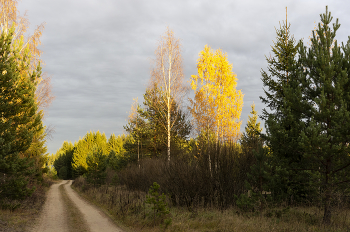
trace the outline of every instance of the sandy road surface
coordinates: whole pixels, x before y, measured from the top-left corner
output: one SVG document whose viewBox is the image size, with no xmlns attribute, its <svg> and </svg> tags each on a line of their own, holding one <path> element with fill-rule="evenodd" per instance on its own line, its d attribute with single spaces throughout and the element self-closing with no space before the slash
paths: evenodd
<svg viewBox="0 0 350 232">
<path fill-rule="evenodd" d="M 64 181 L 60 183 L 52 185 L 50 189 L 45 203 L 44 208 L 37 226 L 31 231 L 36 232 L 44 232 L 59 231 L 61 232 L 70 231 L 70 228 L 68 228 L 66 217 L 65 208 L 63 201 L 58 188 L 61 184 L 64 184 L 64 189 L 68 196 L 74 203 L 81 213 L 83 214 L 86 224 L 91 232 L 122 232 L 122 230 L 115 226 L 113 222 L 103 213 L 95 207 L 88 203 L 79 196 L 71 187 L 72 181 Z"/>
<path fill-rule="evenodd" d="M 90 204 L 85 201 L 81 198 L 78 195 L 75 191 L 73 191 L 71 187 L 72 181 L 70 181 L 70 183 L 64 186 L 67 193 L 69 197 L 76 205 L 84 216 L 84 217 L 91 232 L 122 232 L 122 230 L 116 227 L 110 218 L 109 218 L 103 213 Z"/>
<path fill-rule="evenodd" d="M 61 195 L 59 191 L 59 186 L 66 182 L 60 182 L 60 183 L 52 185 L 48 193 L 47 198 L 42 211 L 38 223 L 38 225 L 31 231 L 36 232 L 53 232 L 60 231 L 64 232 L 69 231 L 67 223 L 64 205 Z"/>
</svg>

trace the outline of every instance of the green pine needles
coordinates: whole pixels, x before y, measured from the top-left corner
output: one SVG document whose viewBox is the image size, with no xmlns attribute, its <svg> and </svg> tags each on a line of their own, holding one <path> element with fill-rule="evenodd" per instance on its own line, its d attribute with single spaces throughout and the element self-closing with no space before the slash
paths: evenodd
<svg viewBox="0 0 350 232">
<path fill-rule="evenodd" d="M 34 95 L 36 88 L 36 77 L 41 75 L 41 70 L 39 65 L 34 73 L 29 73 L 29 51 L 27 47 L 25 50 L 26 55 L 20 56 L 18 46 L 12 46 L 12 39 L 14 28 L 12 28 L 8 34 L 2 33 L 0 39 L 0 113 L 0 184 L 0 201 L 9 200 L 21 200 L 32 194 L 34 187 L 28 187 L 29 177 L 36 171 L 33 167 L 35 162 L 27 156 L 22 157 L 30 146 L 33 140 L 33 136 L 42 129 L 41 115 L 37 113 L 37 107 Z M 17 43 L 23 43 L 23 41 L 14 41 Z"/>
<path fill-rule="evenodd" d="M 158 183 L 154 182 L 152 186 L 150 187 L 145 203 L 150 204 L 151 206 L 151 211 L 150 216 L 153 217 L 153 223 L 157 222 L 156 221 L 156 220 L 160 220 L 161 222 L 165 222 L 166 225 L 169 225 L 171 223 L 171 219 L 166 217 L 170 214 L 166 201 L 165 203 L 166 197 L 164 193 L 160 194 L 159 189 L 160 191 L 160 186 Z"/>
<path fill-rule="evenodd" d="M 292 196 L 303 198 L 316 199 L 320 196 L 324 209 L 324 216 L 323 221 L 326 225 L 331 223 L 332 201 L 335 192 L 345 193 L 349 190 L 347 186 L 350 181 L 350 145 L 350 109 L 349 105 L 350 99 L 350 83 L 349 79 L 350 69 L 350 40 L 345 44 L 339 44 L 335 38 L 340 25 L 337 18 L 335 23 L 331 24 L 333 17 L 326 6 L 326 12 L 321 15 L 321 20 L 316 30 L 312 32 L 311 47 L 306 47 L 301 40 L 297 45 L 289 32 L 290 26 L 285 24 L 277 31 L 277 40 L 272 49 L 275 57 L 267 58 L 269 73 L 262 71 L 262 79 L 265 89 L 265 96 L 261 98 L 270 110 L 264 110 L 262 116 L 266 121 L 266 134 L 265 138 L 274 160 L 275 173 L 284 173 L 280 180 L 284 180 L 285 192 Z"/>
</svg>

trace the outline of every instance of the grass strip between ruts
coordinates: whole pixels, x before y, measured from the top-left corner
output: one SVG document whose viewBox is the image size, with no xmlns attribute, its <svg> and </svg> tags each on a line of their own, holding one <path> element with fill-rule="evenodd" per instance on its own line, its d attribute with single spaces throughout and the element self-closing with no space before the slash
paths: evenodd
<svg viewBox="0 0 350 232">
<path fill-rule="evenodd" d="M 70 231 L 79 232 L 83 232 L 90 231 L 88 226 L 87 225 L 83 215 L 72 200 L 69 197 L 66 192 L 64 188 L 64 185 L 60 185 L 59 188 L 66 210 L 69 229 Z M 66 185 L 70 182 L 68 181 L 65 185 Z"/>
</svg>

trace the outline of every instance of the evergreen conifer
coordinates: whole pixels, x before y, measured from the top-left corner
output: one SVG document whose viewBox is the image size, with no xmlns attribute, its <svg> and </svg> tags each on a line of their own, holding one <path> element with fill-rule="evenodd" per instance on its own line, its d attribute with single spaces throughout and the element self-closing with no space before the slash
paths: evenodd
<svg viewBox="0 0 350 232">
<path fill-rule="evenodd" d="M 315 174 L 319 179 L 312 184 L 321 188 L 324 207 L 324 214 L 323 221 L 326 225 L 331 223 L 332 201 L 333 194 L 337 191 L 344 191 L 347 187 L 350 181 L 350 177 L 349 173 L 350 169 L 350 148 L 349 144 L 350 140 L 350 109 L 349 104 L 350 100 L 349 83 L 349 50 L 350 39 L 346 46 L 339 46 L 335 39 L 336 33 L 340 26 L 337 19 L 332 28 L 330 25 L 333 18 L 326 6 L 326 12 L 320 15 L 321 21 L 312 35 L 310 48 L 301 45 L 300 53 L 300 57 L 304 72 L 302 84 L 303 88 L 303 100 L 301 105 L 304 106 L 304 117 L 301 123 L 305 128 L 301 133 L 299 144 L 304 150 L 303 160 L 304 168 Z"/>
<path fill-rule="evenodd" d="M 28 48 L 24 49 L 27 55 L 19 56 L 19 51 L 18 46 L 11 46 L 13 33 L 13 27 L 8 34 L 2 33 L 0 39 L 0 112 L 0 176 L 0 199 L 23 199 L 31 194 L 35 188 L 28 188 L 28 180 L 30 175 L 34 172 L 32 159 L 25 157 L 21 158 L 20 155 L 27 151 L 33 140 L 33 135 L 42 129 L 41 115 L 37 113 L 37 107 L 34 95 L 36 88 L 36 79 L 41 73 L 40 66 L 32 73 L 29 72 L 29 52 Z M 23 43 L 23 41 L 15 41 L 18 43 Z"/>
</svg>

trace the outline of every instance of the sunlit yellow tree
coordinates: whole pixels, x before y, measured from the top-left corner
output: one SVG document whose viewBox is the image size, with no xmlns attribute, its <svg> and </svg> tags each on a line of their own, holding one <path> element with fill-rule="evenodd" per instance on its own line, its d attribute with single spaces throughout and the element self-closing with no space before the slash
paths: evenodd
<svg viewBox="0 0 350 232">
<path fill-rule="evenodd" d="M 27 58 L 28 64 L 28 71 L 20 71 L 21 79 L 19 80 L 25 82 L 28 77 L 27 72 L 35 72 L 40 69 L 41 64 L 43 63 L 40 57 L 42 52 L 37 48 L 40 44 L 40 38 L 44 28 L 44 24 L 39 25 L 34 31 L 34 33 L 30 35 L 26 32 L 29 27 L 29 22 L 26 15 L 21 16 L 17 10 L 18 0 L 0 0 L 0 27 L 1 33 L 7 34 L 13 30 L 11 49 L 19 51 L 19 56 Z M 47 75 L 40 72 L 32 81 L 35 85 L 35 102 L 37 106 L 37 112 L 43 119 L 44 115 L 44 111 L 51 103 L 54 98 L 51 92 L 51 84 L 50 79 Z M 47 151 L 45 136 L 53 131 L 52 128 L 43 127 L 34 134 L 31 144 L 27 151 L 21 152 L 20 157 L 30 157 L 36 159 L 35 166 L 40 169 L 44 164 L 47 157 L 44 155 Z M 18 66 L 19 63 L 21 59 L 17 59 Z"/>
<path fill-rule="evenodd" d="M 190 110 L 193 117 L 193 124 L 199 134 L 203 134 L 204 133 L 207 139 L 207 146 L 209 146 L 209 140 L 212 135 L 215 135 L 216 145 L 216 149 L 219 141 L 224 142 L 235 142 L 239 139 L 241 122 L 240 119 L 243 103 L 243 95 L 240 90 L 236 90 L 237 80 L 236 76 L 232 71 L 232 65 L 228 62 L 226 53 L 223 53 L 221 49 L 216 50 L 215 53 L 207 44 L 199 54 L 197 62 L 198 75 L 191 75 L 191 86 L 195 94 L 194 100 L 190 99 Z M 209 167 L 211 171 L 211 156 L 208 148 Z"/>
<path fill-rule="evenodd" d="M 26 17 L 26 15 L 21 16 L 17 9 L 18 0 L 0 0 L 0 24 L 1 32 L 7 34 L 10 28 L 14 27 L 15 31 L 12 40 L 12 44 L 15 46 L 19 44 L 14 42 L 22 39 L 25 42 L 20 44 L 20 54 L 24 55 L 24 51 L 27 46 L 30 52 L 30 62 L 29 69 L 31 72 L 36 70 L 36 69 L 40 63 L 43 64 L 43 62 L 40 57 L 42 52 L 38 47 L 41 43 L 40 38 L 42 34 L 44 27 L 44 23 L 43 23 L 36 27 L 33 34 L 28 35 L 27 30 L 29 27 L 29 21 Z M 54 98 L 51 91 L 51 81 L 50 77 L 44 74 L 37 78 L 38 85 L 35 94 L 36 102 L 38 106 L 38 110 L 43 110 L 49 106 Z"/>
<path fill-rule="evenodd" d="M 216 141 L 231 141 L 236 142 L 239 137 L 241 123 L 240 119 L 243 103 L 243 95 L 241 90 L 236 90 L 237 82 L 236 76 L 232 71 L 232 65 L 228 62 L 226 53 L 223 53 L 221 49 L 216 50 L 215 53 L 207 44 L 200 53 L 197 63 L 198 75 L 191 75 L 191 86 L 195 93 L 194 100 L 190 99 L 191 105 L 190 109 L 193 117 L 195 126 L 198 132 L 204 131 L 209 134 L 211 132 L 215 133 Z"/>
</svg>

